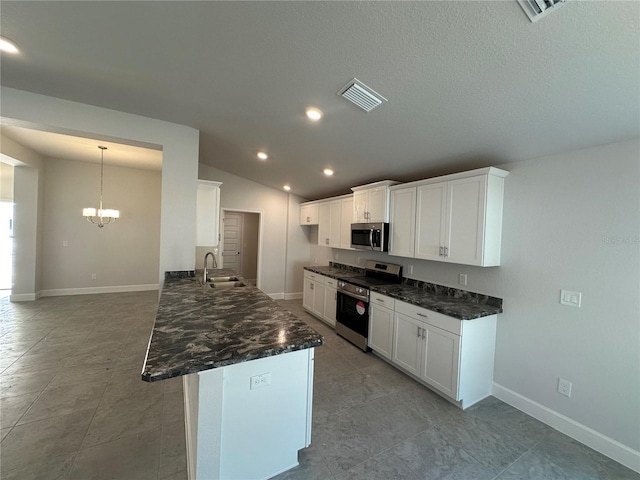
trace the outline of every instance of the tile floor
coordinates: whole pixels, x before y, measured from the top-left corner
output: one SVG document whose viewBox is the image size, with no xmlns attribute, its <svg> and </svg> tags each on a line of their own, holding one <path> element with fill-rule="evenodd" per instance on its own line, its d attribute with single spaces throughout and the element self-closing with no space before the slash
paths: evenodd
<svg viewBox="0 0 640 480">
<path fill-rule="evenodd" d="M 35 302 L 13 303 L 0 297 L 0 478 L 5 479 L 133 479 L 186 479 L 186 469 L 181 382 L 175 379 L 147 385 L 139 376 L 155 312 L 157 292 L 43 298 Z M 326 344 L 316 350 L 316 372 L 312 445 L 299 453 L 300 466 L 276 477 L 280 480 L 414 479 L 583 479 L 640 479 L 637 474 L 491 397 L 464 413 L 372 355 L 360 351 L 334 334 L 329 327 L 303 312 L 300 300 L 279 302 L 326 336 Z"/>
</svg>

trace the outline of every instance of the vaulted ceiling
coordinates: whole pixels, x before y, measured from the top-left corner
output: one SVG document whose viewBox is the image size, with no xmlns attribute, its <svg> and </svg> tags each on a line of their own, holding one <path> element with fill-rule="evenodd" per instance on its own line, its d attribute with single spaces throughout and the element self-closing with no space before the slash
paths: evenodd
<svg viewBox="0 0 640 480">
<path fill-rule="evenodd" d="M 640 7 L 638 2 L 572 1 L 536 23 L 531 23 L 516 0 L 496 1 L 346 2 L 57 2 L 0 2 L 1 32 L 20 46 L 20 55 L 1 55 L 1 85 L 187 125 L 200 130 L 200 162 L 276 188 L 290 183 L 293 192 L 308 199 L 348 192 L 351 186 L 383 179 L 405 180 L 530 158 L 638 137 L 640 129 Z M 368 114 L 336 94 L 354 76 L 389 100 Z M 324 119 L 314 124 L 303 115 L 306 107 L 312 105 L 324 110 Z M 330 179 L 321 173 L 326 166 L 336 170 Z M 255 158 L 259 150 L 269 153 L 266 162 Z"/>
</svg>

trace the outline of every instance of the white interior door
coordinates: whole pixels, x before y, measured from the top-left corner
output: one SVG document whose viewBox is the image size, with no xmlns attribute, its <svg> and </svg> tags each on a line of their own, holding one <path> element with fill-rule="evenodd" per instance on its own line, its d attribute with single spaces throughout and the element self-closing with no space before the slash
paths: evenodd
<svg viewBox="0 0 640 480">
<path fill-rule="evenodd" d="M 225 211 L 223 220 L 224 230 L 224 242 L 222 254 L 223 256 L 223 267 L 234 269 L 239 275 L 242 270 L 242 214 Z"/>
</svg>

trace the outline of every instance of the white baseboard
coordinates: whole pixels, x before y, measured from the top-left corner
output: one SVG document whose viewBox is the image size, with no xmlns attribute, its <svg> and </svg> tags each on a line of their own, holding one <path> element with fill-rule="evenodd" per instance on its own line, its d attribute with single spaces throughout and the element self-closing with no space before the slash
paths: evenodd
<svg viewBox="0 0 640 480">
<path fill-rule="evenodd" d="M 285 293 L 284 299 L 287 300 L 296 300 L 304 298 L 303 297 L 303 293 L 301 292 L 297 292 L 299 293 Z"/>
<path fill-rule="evenodd" d="M 77 288 L 57 289 L 41 290 L 41 296 L 45 297 L 54 296 L 79 295 L 88 294 L 120 293 L 129 292 L 148 291 L 159 290 L 159 284 L 147 284 L 145 285 L 131 285 L 115 286 L 95 287 Z"/>
<path fill-rule="evenodd" d="M 282 293 L 278 293 L 268 294 L 268 296 L 274 300 L 280 300 L 284 299 L 284 293 L 280 292 Z"/>
<path fill-rule="evenodd" d="M 40 291 L 39 291 L 35 293 L 15 294 L 10 295 L 10 302 L 11 302 L 34 301 L 41 297 L 42 295 Z"/>
<path fill-rule="evenodd" d="M 610 458 L 635 471 L 640 473 L 640 452 L 633 449 L 567 417 L 536 402 L 494 382 L 493 387 L 493 396 L 539 420 L 544 423 Z"/>
</svg>

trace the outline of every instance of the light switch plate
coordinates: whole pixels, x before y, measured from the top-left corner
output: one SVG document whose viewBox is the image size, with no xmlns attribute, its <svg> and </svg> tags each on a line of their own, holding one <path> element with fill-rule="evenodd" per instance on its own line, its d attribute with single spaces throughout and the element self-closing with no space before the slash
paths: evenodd
<svg viewBox="0 0 640 480">
<path fill-rule="evenodd" d="M 560 297 L 560 303 L 564 305 L 576 307 L 581 308 L 581 292 L 570 291 L 566 290 L 561 290 Z"/>
</svg>

